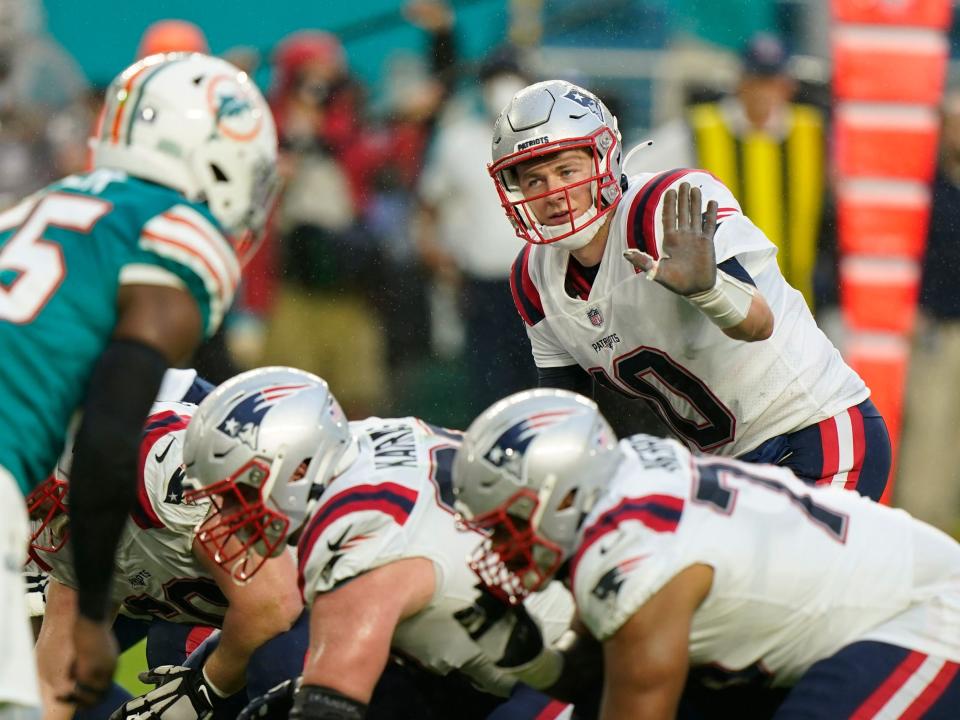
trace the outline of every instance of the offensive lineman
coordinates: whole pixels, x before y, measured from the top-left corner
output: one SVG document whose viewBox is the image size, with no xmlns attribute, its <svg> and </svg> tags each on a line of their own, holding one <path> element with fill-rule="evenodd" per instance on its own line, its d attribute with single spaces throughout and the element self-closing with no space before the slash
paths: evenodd
<svg viewBox="0 0 960 720">
<path fill-rule="evenodd" d="M 73 627 L 72 696 L 83 704 L 91 704 L 110 687 L 117 653 L 107 616 L 112 557 L 135 493 L 136 456 L 141 428 L 167 366 L 185 360 L 203 336 L 213 334 L 231 302 L 248 242 L 261 231 L 275 184 L 276 135 L 268 107 L 249 78 L 225 61 L 197 54 L 147 57 L 126 70 L 109 86 L 99 132 L 92 140 L 94 172 L 56 182 L 0 215 L 0 391 L 0 504 L 6 509 L 0 534 L 0 632 L 5 648 L 0 657 L 0 716 L 39 704 L 20 567 L 26 550 L 27 523 L 22 500 L 56 465 L 71 418 L 82 409 L 73 468 L 70 511 L 78 589 L 78 613 Z"/>
<path fill-rule="evenodd" d="M 266 642 L 289 630 L 303 610 L 296 588 L 296 565 L 288 552 L 264 564 L 263 572 L 247 585 L 239 586 L 196 545 L 194 530 L 206 517 L 210 503 L 185 503 L 183 496 L 182 440 L 195 406 L 185 402 L 155 402 L 146 424 L 139 454 L 137 499 L 119 545 L 110 595 L 112 619 L 118 610 L 130 617 L 162 620 L 178 624 L 223 628 L 217 645 L 183 684 L 200 717 L 208 708 L 202 701 L 207 697 L 216 706 L 245 687 L 250 657 Z M 71 458 L 69 445 L 54 475 L 35 489 L 27 499 L 33 517 L 44 521 L 34 532 L 33 555 L 51 571 L 45 616 L 37 644 L 37 658 L 44 698 L 45 718 L 72 717 L 74 708 L 56 701 L 56 691 L 67 674 L 69 636 L 63 637 L 76 610 L 75 571 L 66 545 L 70 534 L 64 501 L 69 480 Z M 273 674 L 261 682 L 263 690 L 300 671 L 294 658 L 287 668 L 272 667 Z M 271 664 L 275 665 L 282 654 L 273 651 Z M 178 709 L 180 719 L 187 716 L 184 708 Z"/>
<path fill-rule="evenodd" d="M 788 466 L 803 480 L 853 489 L 876 500 L 882 494 L 890 468 L 890 443 L 883 420 L 869 398 L 869 390 L 816 325 L 800 293 L 786 283 L 775 261 L 776 248 L 742 213 L 730 191 L 708 172 L 686 169 L 628 177 L 621 175 L 621 141 L 616 119 L 594 94 L 561 80 L 534 84 L 517 93 L 498 118 L 493 137 L 493 162 L 488 166 L 508 218 L 526 245 L 513 265 L 512 290 L 516 306 L 526 326 L 541 384 L 590 394 L 593 381 L 632 398 L 644 398 L 683 442 L 699 451 Z"/>
<path fill-rule="evenodd" d="M 288 538 L 298 537 L 300 588 L 311 615 L 310 649 L 290 715 L 306 720 L 362 718 L 392 649 L 441 676 L 458 669 L 488 693 L 505 696 L 519 679 L 540 688 L 552 684 L 561 673 L 561 657 L 550 646 L 568 628 L 573 607 L 568 594 L 556 583 L 529 608 L 536 621 L 522 607 L 510 609 L 477 591 L 477 579 L 466 561 L 483 537 L 458 527 L 450 503 L 449 471 L 461 434 L 433 427 L 416 418 L 371 419 L 348 423 L 324 381 L 308 373 L 287 368 L 264 368 L 237 375 L 203 400 L 187 431 L 184 454 L 188 484 L 197 487 L 187 498 L 210 498 L 217 509 L 197 531 L 199 541 L 219 563 L 241 581 L 252 576 L 266 557 L 282 551 Z M 243 550 L 231 550 L 226 543 L 240 540 Z"/>
<path fill-rule="evenodd" d="M 804 486 L 788 469 L 692 455 L 677 442 L 640 434 L 619 442 L 593 402 L 563 390 L 542 389 L 516 394 L 486 410 L 469 428 L 454 463 L 453 480 L 457 503 L 472 527 L 492 533 L 480 574 L 486 583 L 508 597 L 521 598 L 543 586 L 566 561 L 580 619 L 604 647 L 605 682 L 601 719 L 674 717 L 688 672 L 715 685 L 753 682 L 761 686 L 794 687 L 776 713 L 776 718 L 954 718 L 960 701 L 960 544 L 908 515 L 836 488 Z"/>
</svg>

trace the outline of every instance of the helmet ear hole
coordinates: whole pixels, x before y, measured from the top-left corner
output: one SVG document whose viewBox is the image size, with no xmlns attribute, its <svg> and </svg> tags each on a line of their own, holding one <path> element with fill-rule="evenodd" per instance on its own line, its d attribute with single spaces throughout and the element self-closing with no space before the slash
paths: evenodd
<svg viewBox="0 0 960 720">
<path fill-rule="evenodd" d="M 560 511 L 570 508 L 574 505 L 578 492 L 578 488 L 572 488 L 558 505 L 557 510 Z"/>
<path fill-rule="evenodd" d="M 218 165 L 214 163 L 210 163 L 210 168 L 217 182 L 228 182 L 228 177 Z"/>
</svg>

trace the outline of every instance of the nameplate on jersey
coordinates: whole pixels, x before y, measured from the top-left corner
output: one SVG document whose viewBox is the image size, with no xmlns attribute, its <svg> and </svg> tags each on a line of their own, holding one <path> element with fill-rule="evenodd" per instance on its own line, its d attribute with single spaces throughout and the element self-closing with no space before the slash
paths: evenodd
<svg viewBox="0 0 960 720">
<path fill-rule="evenodd" d="M 375 430 L 368 431 L 368 435 L 373 444 L 374 450 L 374 461 L 376 469 L 403 467 L 413 468 L 417 466 L 417 450 L 414 432 L 412 426 L 404 424 L 382 426 Z"/>
</svg>

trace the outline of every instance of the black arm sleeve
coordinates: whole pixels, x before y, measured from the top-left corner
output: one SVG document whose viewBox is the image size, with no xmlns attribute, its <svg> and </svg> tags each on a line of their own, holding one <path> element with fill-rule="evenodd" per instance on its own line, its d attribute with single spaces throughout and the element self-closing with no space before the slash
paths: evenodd
<svg viewBox="0 0 960 720">
<path fill-rule="evenodd" d="M 592 397 L 593 382 L 591 376 L 584 369 L 577 365 L 561 366 L 562 367 L 537 368 L 539 387 L 549 387 L 569 390 L 588 397 Z"/>
<path fill-rule="evenodd" d="M 146 417 L 159 388 L 168 363 L 163 355 L 154 348 L 133 340 L 113 340 L 101 356 L 94 369 L 83 408 L 83 418 L 76 440 L 69 491 L 71 542 L 77 579 L 79 612 L 88 619 L 101 620 L 106 616 L 115 550 L 135 497 L 139 445 Z"/>
</svg>

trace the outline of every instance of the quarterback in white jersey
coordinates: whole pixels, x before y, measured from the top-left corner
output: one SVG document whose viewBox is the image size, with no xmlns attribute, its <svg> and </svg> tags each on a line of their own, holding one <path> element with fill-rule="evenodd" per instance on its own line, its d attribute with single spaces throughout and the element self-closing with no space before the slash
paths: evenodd
<svg viewBox="0 0 960 720">
<path fill-rule="evenodd" d="M 627 177 L 622 175 L 620 138 L 616 120 L 597 97 L 566 82 L 549 81 L 527 87 L 516 95 L 497 120 L 490 171 L 516 233 L 528 242 L 516 260 L 511 276 L 514 301 L 527 329 L 541 385 L 561 387 L 589 394 L 593 382 L 649 404 L 689 448 L 718 455 L 786 464 L 807 481 L 840 485 L 878 499 L 887 481 L 890 445 L 882 419 L 869 399 L 869 390 L 816 324 L 801 294 L 785 281 L 775 260 L 776 248 L 742 212 L 731 192 L 711 173 L 689 169 Z"/>
<path fill-rule="evenodd" d="M 183 496 L 183 435 L 196 406 L 185 402 L 161 401 L 153 405 L 145 426 L 139 454 L 137 500 L 122 535 L 115 559 L 110 600 L 115 611 L 134 618 L 160 619 L 174 623 L 224 628 L 219 645 L 205 660 L 202 670 L 204 681 L 224 697 L 244 687 L 247 661 L 259 645 L 290 628 L 302 609 L 295 589 L 284 592 L 295 577 L 295 562 L 290 554 L 269 562 L 267 571 L 253 583 L 240 588 L 202 552 L 196 551 L 194 531 L 210 511 L 209 503 L 186 503 Z M 46 521 L 35 532 L 30 554 L 51 575 L 44 621 L 37 642 L 38 663 L 49 717 L 72 717 L 74 708 L 54 700 L 66 679 L 71 655 L 63 650 L 71 645 L 64 620 L 75 612 L 76 575 L 69 546 L 69 527 L 65 505 L 73 443 L 69 443 L 54 474 L 27 497 L 36 519 Z M 168 371 L 161 392 L 170 396 L 188 396 L 198 390 L 195 372 Z"/>
<path fill-rule="evenodd" d="M 906 514 L 836 488 L 810 488 L 785 468 L 693 455 L 678 442 L 640 434 L 617 443 L 612 431 L 591 401 L 563 390 L 539 390 L 517 394 L 487 410 L 468 429 L 454 465 L 454 492 L 472 527 L 492 531 L 493 540 L 484 563 L 487 581 L 515 598 L 537 590 L 567 561 L 579 617 L 604 648 L 606 674 L 602 718 L 672 718 L 689 672 L 715 686 L 753 681 L 764 687 L 793 687 L 778 711 L 785 717 L 833 718 L 838 717 L 955 717 L 960 690 L 960 544 Z M 492 461 L 510 450 L 510 465 Z"/>
<path fill-rule="evenodd" d="M 339 707 L 343 718 L 362 717 L 392 650 L 441 676 L 458 669 L 486 692 L 505 696 L 520 678 L 533 686 L 549 686 L 561 673 L 562 657 L 550 647 L 569 627 L 574 605 L 568 592 L 556 583 L 526 608 L 510 608 L 481 591 L 468 561 L 484 537 L 459 526 L 451 508 L 450 467 L 460 434 L 434 427 L 414 418 L 388 419 L 373 418 L 348 424 L 325 382 L 311 374 L 287 368 L 265 368 L 236 376 L 205 399 L 187 432 L 185 457 L 188 482 L 200 488 L 187 497 L 211 498 L 220 510 L 197 529 L 200 542 L 239 578 L 250 578 L 265 555 L 278 551 L 289 536 L 299 536 L 300 587 L 311 614 L 311 640 L 302 683 L 292 700 L 301 717 L 327 717 L 321 710 Z M 232 555 L 220 549 L 225 538 L 240 539 L 252 552 Z"/>
</svg>

